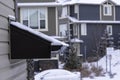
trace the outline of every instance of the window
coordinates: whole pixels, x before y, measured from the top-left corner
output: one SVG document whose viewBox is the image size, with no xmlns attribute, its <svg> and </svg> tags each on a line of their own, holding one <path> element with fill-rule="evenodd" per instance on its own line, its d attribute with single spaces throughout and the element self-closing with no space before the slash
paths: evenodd
<svg viewBox="0 0 120 80">
<path fill-rule="evenodd" d="M 67 6 L 64 6 L 62 9 L 62 13 L 61 17 L 64 18 L 66 18 L 67 14 Z"/>
<path fill-rule="evenodd" d="M 67 30 L 67 24 L 61 24 L 59 28 L 60 34 L 60 36 L 66 36 L 67 32 L 66 34 Z"/>
<path fill-rule="evenodd" d="M 29 15 L 30 21 L 29 19 L 30 23 L 30 27 L 34 29 L 38 29 L 38 10 L 36 9 L 29 9 L 29 13 L 30 11 Z"/>
<path fill-rule="evenodd" d="M 47 16 L 47 8 L 21 8 L 21 23 L 27 26 L 32 28 L 33 29 L 37 29 L 41 31 L 47 31 L 47 29 L 48 29 L 46 25 L 47 19 L 46 20 Z"/>
<path fill-rule="evenodd" d="M 79 11 L 79 6 L 77 5 L 74 6 L 75 13 L 78 13 Z"/>
<path fill-rule="evenodd" d="M 85 24 L 81 24 L 81 35 L 85 36 L 86 34 L 87 36 L 87 25 Z"/>
<path fill-rule="evenodd" d="M 112 25 L 107 25 L 107 27 L 106 28 L 109 35 L 112 35 Z"/>
<path fill-rule="evenodd" d="M 105 4 L 103 7 L 103 14 L 107 16 L 111 16 L 112 14 L 112 5 L 108 4 Z"/>
<path fill-rule="evenodd" d="M 24 25 L 28 26 L 28 9 L 22 9 L 21 16 L 22 14 L 22 22 Z"/>
</svg>

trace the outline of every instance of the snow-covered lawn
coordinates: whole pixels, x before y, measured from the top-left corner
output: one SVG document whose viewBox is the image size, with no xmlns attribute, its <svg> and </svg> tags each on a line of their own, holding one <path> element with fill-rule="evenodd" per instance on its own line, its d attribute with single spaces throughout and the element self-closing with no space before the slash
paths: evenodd
<svg viewBox="0 0 120 80">
<path fill-rule="evenodd" d="M 93 79 L 89 78 L 83 78 L 83 80 L 119 80 L 120 78 L 120 50 L 115 50 L 112 48 L 108 48 L 107 53 L 107 74 L 106 72 L 105 76 L 97 77 L 91 78 Z M 101 66 L 104 70 L 105 73 L 106 71 L 106 56 L 103 57 L 103 58 L 98 61 L 98 66 Z M 111 74 L 113 75 L 112 79 L 109 75 L 110 69 L 110 54 L 111 56 Z M 93 63 L 91 64 L 97 65 L 97 62 Z"/>
</svg>

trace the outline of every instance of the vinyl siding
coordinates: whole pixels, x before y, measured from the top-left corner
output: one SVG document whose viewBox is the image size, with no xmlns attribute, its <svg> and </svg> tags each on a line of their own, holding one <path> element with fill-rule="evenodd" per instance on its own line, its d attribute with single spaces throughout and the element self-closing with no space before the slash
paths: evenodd
<svg viewBox="0 0 120 80">
<path fill-rule="evenodd" d="M 99 44 L 100 38 L 103 34 L 104 32 L 104 30 L 106 26 L 105 24 L 87 24 L 87 35 L 85 36 L 80 36 L 80 40 L 81 38 L 83 40 L 85 44 L 82 44 L 80 48 L 81 48 L 81 53 L 84 54 L 84 47 L 86 44 L 86 52 L 88 56 L 93 55 L 94 57 L 93 50 L 96 50 L 96 46 L 98 42 Z M 91 46 L 91 44 L 92 44 L 92 45 Z"/>
<path fill-rule="evenodd" d="M 26 77 L 27 79 L 26 65 L 26 61 L 24 60 L 10 60 L 9 51 L 9 45 L 10 47 L 9 42 L 9 34 L 8 30 L 9 32 L 8 27 L 8 15 L 15 15 L 14 10 L 14 1 L 12 0 L 0 0 L 0 80 L 27 80 Z"/>
<path fill-rule="evenodd" d="M 81 5 L 83 4 L 79 5 L 79 19 L 82 20 L 100 20 L 100 10 L 99 5 Z M 94 16 L 94 17 L 93 18 L 93 16 Z"/>
<path fill-rule="evenodd" d="M 116 6 L 116 20 L 120 20 L 120 6 Z"/>
<path fill-rule="evenodd" d="M 56 35 L 56 11 L 55 7 L 48 7 L 48 20 L 47 24 L 48 28 L 48 31 L 44 31 L 43 33 L 44 33 L 51 36 Z"/>
</svg>

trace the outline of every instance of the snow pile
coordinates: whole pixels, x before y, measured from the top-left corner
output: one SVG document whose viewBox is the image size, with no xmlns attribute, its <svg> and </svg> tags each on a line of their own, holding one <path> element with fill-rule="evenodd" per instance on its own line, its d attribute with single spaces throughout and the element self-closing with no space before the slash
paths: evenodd
<svg viewBox="0 0 120 80">
<path fill-rule="evenodd" d="M 98 66 L 100 66 L 104 69 L 104 73 L 105 71 L 106 73 L 105 76 L 101 77 L 96 77 L 93 79 L 92 80 L 115 80 L 119 80 L 120 76 L 120 50 L 115 50 L 112 48 L 108 48 L 107 51 L 107 67 L 106 66 L 106 56 L 105 56 L 101 59 L 98 61 Z M 92 79 L 88 78 L 84 78 L 83 80 L 90 80 Z M 110 73 L 110 71 L 112 76 L 111 78 Z M 107 69 L 107 73 L 106 71 L 106 67 Z M 111 54 L 111 58 L 110 56 Z"/>
</svg>

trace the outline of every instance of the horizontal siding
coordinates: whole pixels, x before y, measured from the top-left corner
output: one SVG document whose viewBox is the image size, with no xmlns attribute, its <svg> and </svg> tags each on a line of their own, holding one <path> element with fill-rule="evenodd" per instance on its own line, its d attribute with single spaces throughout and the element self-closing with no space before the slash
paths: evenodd
<svg viewBox="0 0 120 80">
<path fill-rule="evenodd" d="M 2 72 L 7 69 L 5 68 L 10 65 L 10 63 L 8 59 L 8 55 L 0 55 L 0 72 Z M 0 51 L 0 53 L 1 53 L 1 52 Z"/>
<path fill-rule="evenodd" d="M 19 78 L 22 74 L 27 74 L 25 69 L 26 69 L 26 63 L 25 62 L 23 63 L 22 61 L 21 64 L 19 62 L 10 65 L 10 66 L 6 66 L 6 67 L 4 67 L 4 68 L 0 69 L 0 71 L 1 73 L 0 73 L 0 78 L 1 80 L 12 80 L 16 78 L 16 80 L 19 80 L 17 78 Z M 23 80 L 25 80 L 26 77 L 25 76 Z M 17 64 L 18 63 L 18 64 Z M 15 66 L 14 65 L 15 65 Z M 14 67 L 13 66 L 14 66 Z M 6 76 L 7 75 L 7 76 Z"/>
<path fill-rule="evenodd" d="M 9 31 L 5 30 L 0 29 L 0 42 L 8 42 L 8 32 Z"/>
<path fill-rule="evenodd" d="M 0 29 L 8 29 L 8 20 L 5 18 L 1 16 L 0 19 Z"/>
<path fill-rule="evenodd" d="M 26 61 L 24 60 L 10 60 L 9 55 L 7 54 L 11 53 L 9 51 L 9 39 L 8 24 L 8 15 L 14 15 L 12 16 L 16 15 L 14 13 L 14 0 L 0 0 L 0 80 L 27 80 L 26 77 L 27 79 L 27 74 L 26 67 L 27 69 L 26 65 Z"/>
<path fill-rule="evenodd" d="M 26 79 L 28 78 L 24 79 L 27 75 L 28 74 L 24 73 L 22 74 L 18 77 L 13 79 L 14 80 L 28 80 Z"/>
<path fill-rule="evenodd" d="M 0 3 L 10 8 L 14 9 L 14 4 L 13 0 L 0 0 Z"/>
<path fill-rule="evenodd" d="M 14 14 L 14 10 L 13 10 L 2 4 L 0 4 L 0 16 L 8 17 L 8 15 L 13 15 Z"/>
<path fill-rule="evenodd" d="M 100 20 L 100 6 L 98 5 L 79 5 L 79 15 L 80 13 L 79 18 L 81 20 Z M 93 18 L 93 16 L 94 16 L 94 17 Z"/>
<path fill-rule="evenodd" d="M 0 43 L 0 55 L 7 54 L 9 53 L 8 49 L 9 51 L 9 47 L 8 43 Z"/>
</svg>

